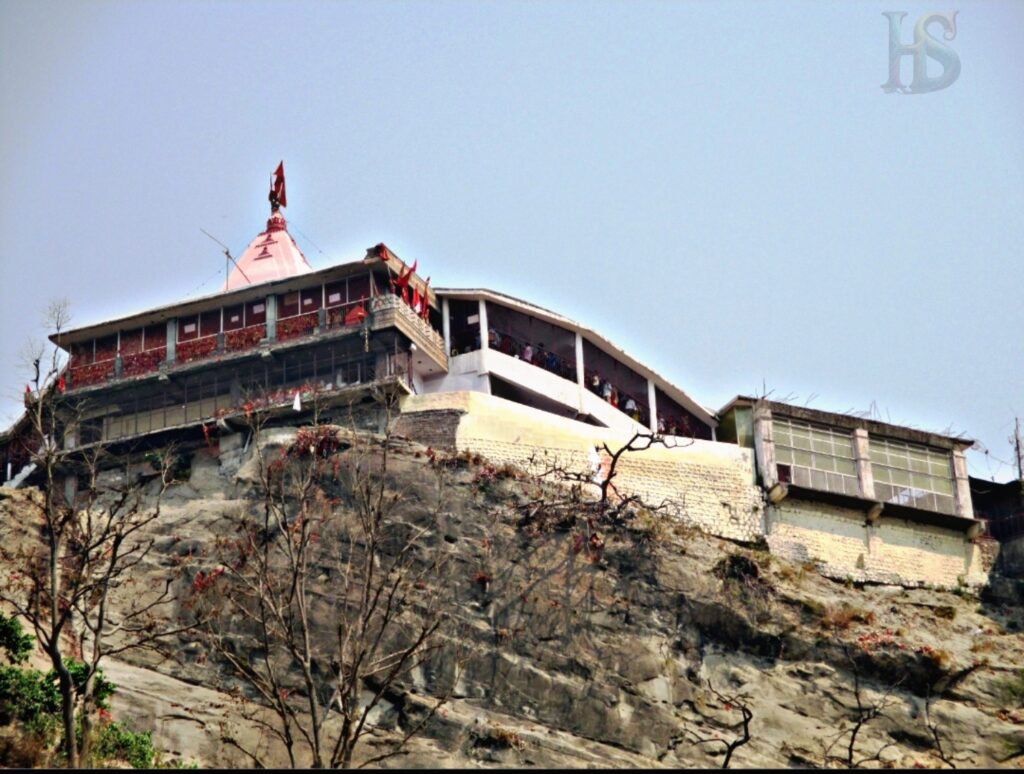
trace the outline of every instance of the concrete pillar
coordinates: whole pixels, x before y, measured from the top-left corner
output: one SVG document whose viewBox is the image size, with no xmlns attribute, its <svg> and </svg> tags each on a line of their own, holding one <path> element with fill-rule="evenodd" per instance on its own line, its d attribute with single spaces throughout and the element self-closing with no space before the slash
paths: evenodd
<svg viewBox="0 0 1024 774">
<path fill-rule="evenodd" d="M 954 479 L 955 486 L 954 491 L 957 515 L 966 518 L 974 518 L 968 476 L 968 469 L 964 451 L 959 448 L 952 451 Z"/>
<path fill-rule="evenodd" d="M 584 360 L 583 353 L 583 340 L 580 332 L 575 332 L 575 363 L 577 375 L 577 411 L 582 413 L 584 405 L 584 392 L 586 388 Z"/>
<path fill-rule="evenodd" d="M 172 318 L 167 321 L 166 328 L 166 361 L 170 363 L 175 361 L 176 357 L 175 355 L 177 331 L 177 318 Z"/>
<path fill-rule="evenodd" d="M 484 300 L 480 298 L 479 303 L 479 320 L 480 332 L 481 350 L 485 350 L 489 348 L 489 339 L 488 334 L 489 328 L 487 316 L 486 304 Z"/>
<path fill-rule="evenodd" d="M 444 344 L 446 356 L 450 356 L 452 347 L 451 343 L 450 328 L 450 315 L 449 302 L 447 297 L 442 299 L 442 320 Z"/>
<path fill-rule="evenodd" d="M 275 295 L 271 295 L 266 298 L 265 304 L 266 308 L 266 331 L 268 341 L 276 341 L 277 304 Z"/>
<path fill-rule="evenodd" d="M 876 499 L 869 453 L 869 440 L 867 431 L 862 428 L 856 428 L 852 434 L 853 450 L 854 458 L 859 484 L 859 492 L 861 497 L 872 500 Z"/>
<path fill-rule="evenodd" d="M 657 416 L 656 393 L 655 385 L 653 381 L 649 379 L 647 380 L 649 413 L 649 428 L 652 433 L 657 433 Z"/>
<path fill-rule="evenodd" d="M 762 479 L 763 486 L 768 490 L 778 482 L 773 439 L 771 410 L 766 406 L 756 405 L 753 411 L 753 425 L 754 443 L 757 467 Z"/>
</svg>

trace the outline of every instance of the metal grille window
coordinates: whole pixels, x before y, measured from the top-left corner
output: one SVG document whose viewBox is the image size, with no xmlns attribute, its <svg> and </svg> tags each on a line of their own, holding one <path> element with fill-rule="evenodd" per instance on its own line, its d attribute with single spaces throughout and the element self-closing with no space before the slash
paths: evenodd
<svg viewBox="0 0 1024 774">
<path fill-rule="evenodd" d="M 930 449 L 924 446 L 883 439 L 870 438 L 869 443 L 870 455 L 876 495 L 880 500 L 950 514 L 956 514 L 951 456 L 949 452 Z"/>
<path fill-rule="evenodd" d="M 811 488 L 857 496 L 860 491 L 853 451 L 852 436 L 848 433 L 781 418 L 773 418 L 773 435 L 779 480 Z"/>
</svg>

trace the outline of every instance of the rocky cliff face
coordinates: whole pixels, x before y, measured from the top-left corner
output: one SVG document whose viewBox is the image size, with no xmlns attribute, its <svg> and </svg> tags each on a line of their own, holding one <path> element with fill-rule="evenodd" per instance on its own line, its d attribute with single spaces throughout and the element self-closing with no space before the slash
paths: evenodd
<svg viewBox="0 0 1024 774">
<path fill-rule="evenodd" d="M 566 490 L 470 460 L 445 469 L 441 512 L 434 529 L 450 553 L 451 631 L 438 657 L 414 672 L 374 717 L 377 727 L 360 754 L 369 757 L 411 725 L 432 696 L 451 690 L 450 702 L 403 753 L 384 766 L 721 766 L 730 744 L 750 734 L 731 754 L 731 767 L 859 764 L 867 766 L 1024 766 L 1023 610 L 1012 587 L 984 595 L 837 583 L 753 546 L 731 543 L 642 511 L 626 526 L 590 525 L 600 537 L 593 543 L 583 524 L 540 527 L 535 502 L 563 498 Z M 242 717 L 258 709 L 231 693 L 238 686 L 195 635 L 175 643 L 177 663 L 138 654 L 105 667 L 120 689 L 114 700 L 115 713 L 155 732 L 154 742 L 174 756 L 208 765 L 248 765 L 243 756 L 220 741 L 226 729 L 251 744 L 260 738 L 257 727 Z M 180 566 L 178 615 L 186 616 L 192 578 L 212 561 L 203 554 L 222 529 L 223 517 L 253 504 L 255 472 L 252 451 L 230 441 L 193 452 L 187 478 L 172 486 L 162 505 L 155 551 L 136 579 L 149 580 Z M 403 442 L 388 464 L 395 488 L 405 491 L 413 509 L 434 495 L 438 467 L 424 448 Z M 17 490 L 0 496 L 0 540 L 27 539 L 23 500 L 33 493 Z M 280 429 L 263 437 L 268 452 L 293 442 L 295 430 Z M 859 727 L 851 754 L 850 738 L 858 719 L 867 718 Z M 317 622 L 329 638 L 331 620 Z"/>
</svg>

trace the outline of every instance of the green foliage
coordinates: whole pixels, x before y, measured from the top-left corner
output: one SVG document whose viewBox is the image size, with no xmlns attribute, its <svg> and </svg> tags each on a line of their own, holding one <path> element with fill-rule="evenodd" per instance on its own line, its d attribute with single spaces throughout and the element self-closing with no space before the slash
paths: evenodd
<svg viewBox="0 0 1024 774">
<path fill-rule="evenodd" d="M 126 724 L 119 722 L 110 722 L 103 726 L 93 749 L 93 755 L 98 761 L 125 760 L 135 768 L 153 768 L 155 754 L 151 732 L 135 733 Z"/>
<path fill-rule="evenodd" d="M 144 454 L 144 460 L 150 464 L 154 470 L 161 472 L 166 464 L 172 481 L 179 481 L 187 478 L 190 470 L 190 460 L 181 454 L 171 456 L 167 458 L 155 452 L 151 451 Z"/>
<path fill-rule="evenodd" d="M 111 709 L 107 700 L 116 692 L 116 686 L 106 679 L 101 668 L 96 671 L 94 682 L 94 694 L 97 708 L 107 710 Z M 84 689 L 88 673 L 88 665 L 70 658 L 66 663 L 74 685 L 76 693 L 81 693 Z M 57 677 L 56 672 L 51 670 L 47 677 L 56 683 Z"/>
<path fill-rule="evenodd" d="M 17 664 L 25 662 L 34 645 L 34 637 L 24 633 L 20 622 L 15 618 L 10 618 L 0 613 L 0 650 L 4 651 L 9 664 Z"/>
<path fill-rule="evenodd" d="M 23 723 L 32 732 L 46 732 L 60 726 L 61 704 L 57 673 L 51 670 L 45 674 L 35 669 L 26 669 L 15 666 L 0 667 L 0 725 L 7 724 L 17 721 Z M 95 676 L 96 703 L 99 709 L 109 710 L 108 698 L 117 690 L 104 676 L 100 669 Z M 76 691 L 81 692 L 84 688 L 88 667 L 80 662 L 71 659 L 67 664 Z"/>
<path fill-rule="evenodd" d="M 21 668 L 14 666 L 0 667 L 0 724 L 4 725 L 19 721 L 32 731 L 44 732 L 58 725 L 61 708 L 61 698 L 55 682 L 38 670 Z"/>
</svg>

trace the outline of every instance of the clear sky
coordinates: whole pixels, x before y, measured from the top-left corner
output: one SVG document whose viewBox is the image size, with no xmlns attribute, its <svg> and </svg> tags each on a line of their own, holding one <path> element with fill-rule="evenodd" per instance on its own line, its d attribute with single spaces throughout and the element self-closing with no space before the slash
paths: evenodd
<svg viewBox="0 0 1024 774">
<path fill-rule="evenodd" d="M 1013 476 L 1012 422 L 1024 409 L 1024 2 L 886 0 L 882 2 L 300 2 L 0 2 L 0 425 L 16 418 L 27 372 L 18 356 L 27 338 L 44 335 L 40 317 L 50 299 L 67 297 L 77 326 L 219 289 L 224 256 L 202 227 L 239 253 L 266 224 L 268 176 L 285 159 L 291 231 L 315 268 L 352 260 L 381 240 L 442 287 L 488 287 L 535 302 L 594 327 L 714 410 L 735 395 L 761 393 L 831 411 L 871 411 L 882 420 L 975 437 L 990 453 L 971 452 L 972 474 L 1003 481 Z M 932 10 L 958 10 L 956 39 L 944 42 L 959 58 L 962 73 L 949 87 L 930 94 L 887 94 L 889 31 L 884 11 L 906 11 L 902 39 L 909 44 L 917 18 Z M 910 84 L 911 58 L 903 58 L 903 79 Z"/>
</svg>

